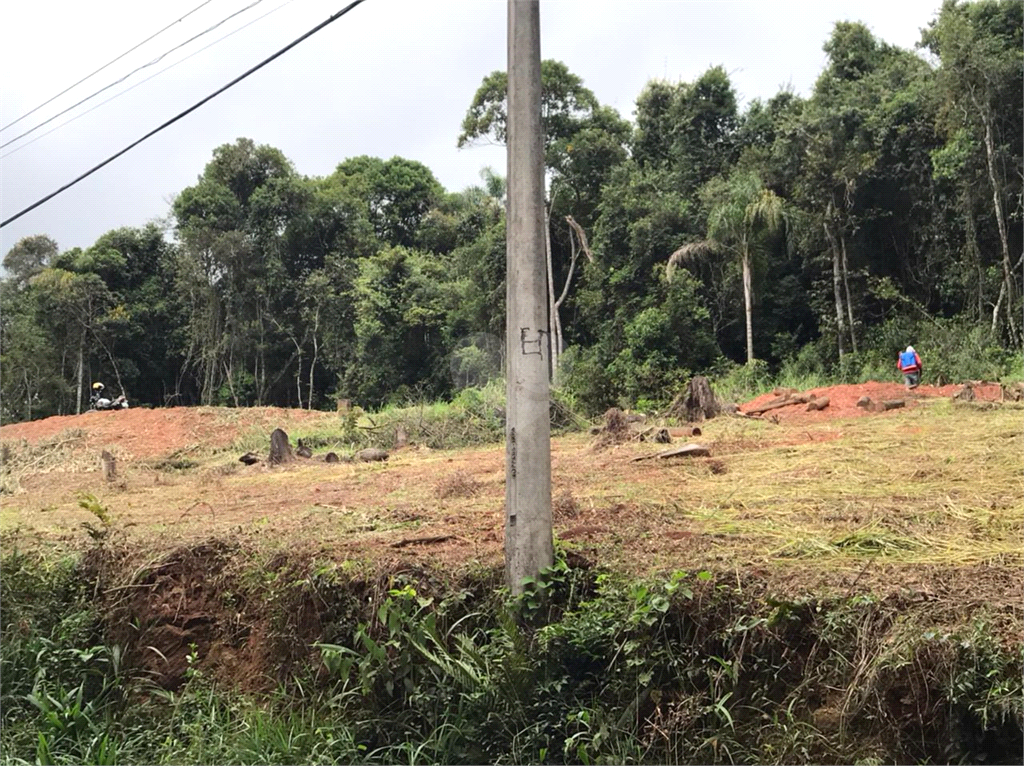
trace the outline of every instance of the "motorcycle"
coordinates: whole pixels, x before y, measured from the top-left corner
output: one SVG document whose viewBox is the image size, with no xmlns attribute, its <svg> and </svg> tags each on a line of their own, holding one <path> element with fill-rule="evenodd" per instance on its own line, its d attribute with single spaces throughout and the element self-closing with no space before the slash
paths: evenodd
<svg viewBox="0 0 1024 766">
<path fill-rule="evenodd" d="M 127 399 L 123 394 L 115 399 L 109 399 L 98 394 L 94 394 L 90 399 L 90 407 L 89 412 L 104 411 L 110 410 L 127 409 L 129 406 Z"/>
</svg>

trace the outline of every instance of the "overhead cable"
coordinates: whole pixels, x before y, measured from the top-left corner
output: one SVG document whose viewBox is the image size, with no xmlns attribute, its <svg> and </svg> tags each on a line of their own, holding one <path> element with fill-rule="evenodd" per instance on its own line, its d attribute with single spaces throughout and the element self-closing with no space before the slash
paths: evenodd
<svg viewBox="0 0 1024 766">
<path fill-rule="evenodd" d="M 250 4 L 235 12 L 208 28 L 170 49 L 151 61 L 136 68 L 120 78 L 110 83 L 24 132 L 0 145 L 0 149 L 4 148 L 30 134 L 61 116 L 74 109 L 129 78 L 134 74 L 158 63 L 168 55 L 221 26 L 228 21 L 262 2 L 264 0 L 254 0 Z"/>
<path fill-rule="evenodd" d="M 12 216 L 0 222 L 0 229 L 67 190 L 148 139 L 181 119 L 240 82 L 343 16 L 366 0 L 354 0 L 351 3 L 270 56 L 187 109 L 175 116 L 58 189 L 45 196 Z"/>
<path fill-rule="evenodd" d="M 4 154 L 0 155 L 0 161 L 20 151 L 28 146 L 118 98 L 167 71 L 203 52 L 272 14 L 295 1 L 287 0 L 285 2 L 203 47 L 193 52 L 135 84 L 61 123 L 48 131 L 18 146 Z"/>
<path fill-rule="evenodd" d="M 6 125 L 0 127 L 0 131 L 6 130 L 79 85 L 118 61 L 169 29 L 211 2 L 213 0 L 205 0 L 203 2 L 175 21 L 159 30 L 142 41 L 63 90 L 22 115 Z"/>
</svg>

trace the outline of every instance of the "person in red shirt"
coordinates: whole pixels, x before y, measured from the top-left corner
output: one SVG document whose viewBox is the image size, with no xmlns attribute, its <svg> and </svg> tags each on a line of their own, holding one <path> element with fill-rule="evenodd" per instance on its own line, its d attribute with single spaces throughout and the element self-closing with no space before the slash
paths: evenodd
<svg viewBox="0 0 1024 766">
<path fill-rule="evenodd" d="M 908 346 L 905 351 L 900 353 L 898 357 L 898 368 L 903 373 L 906 386 L 908 390 L 915 388 L 920 384 L 921 376 L 923 370 L 920 358 L 912 346 Z"/>
</svg>

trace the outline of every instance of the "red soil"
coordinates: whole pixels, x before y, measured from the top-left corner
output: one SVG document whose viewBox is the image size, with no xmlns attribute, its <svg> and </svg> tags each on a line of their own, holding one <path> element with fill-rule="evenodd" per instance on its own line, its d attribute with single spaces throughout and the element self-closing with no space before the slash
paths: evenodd
<svg viewBox="0 0 1024 766">
<path fill-rule="evenodd" d="M 861 384 L 852 384 L 812 389 L 808 392 L 819 398 L 827 396 L 831 402 L 825 410 L 807 412 L 804 403 L 769 411 L 764 417 L 773 417 L 786 422 L 816 422 L 839 418 L 884 414 L 872 412 L 868 409 L 856 406 L 857 400 L 866 395 L 874 402 L 899 399 L 905 400 L 908 407 L 913 407 L 917 400 L 936 397 L 951 397 L 962 389 L 962 385 L 956 384 L 939 387 L 924 385 L 909 391 L 900 383 L 870 382 Z M 1003 392 L 998 382 L 973 386 L 976 399 L 986 401 L 1000 401 Z M 746 412 L 775 400 L 777 395 L 767 393 L 740 406 L 741 411 Z"/>
<path fill-rule="evenodd" d="M 193 445 L 209 448 L 227 447 L 248 428 L 259 427 L 269 432 L 276 427 L 286 428 L 307 419 L 323 417 L 324 413 L 267 407 L 234 410 L 222 408 L 195 408 L 135 409 L 85 413 L 81 415 L 55 416 L 41 420 L 14 424 L 0 428 L 0 440 L 25 440 L 33 444 L 56 436 L 65 430 L 80 429 L 85 433 L 85 445 L 91 447 L 118 446 L 134 458 L 144 459 L 167 455 Z"/>
</svg>

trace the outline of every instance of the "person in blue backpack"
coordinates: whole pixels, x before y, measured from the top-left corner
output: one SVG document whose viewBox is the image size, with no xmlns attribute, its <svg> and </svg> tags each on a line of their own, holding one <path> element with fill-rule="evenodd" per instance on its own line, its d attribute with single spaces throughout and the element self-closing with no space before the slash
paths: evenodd
<svg viewBox="0 0 1024 766">
<path fill-rule="evenodd" d="M 905 351 L 900 353 L 898 357 L 898 368 L 903 373 L 905 384 L 908 390 L 915 388 L 920 384 L 921 376 L 923 370 L 920 358 L 912 346 L 908 346 Z"/>
</svg>

